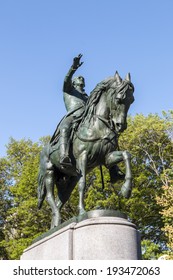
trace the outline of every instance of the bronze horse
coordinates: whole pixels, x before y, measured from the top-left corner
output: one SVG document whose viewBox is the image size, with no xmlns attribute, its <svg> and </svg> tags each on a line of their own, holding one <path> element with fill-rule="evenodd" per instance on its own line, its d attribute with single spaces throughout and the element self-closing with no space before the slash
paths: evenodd
<svg viewBox="0 0 173 280">
<path fill-rule="evenodd" d="M 66 168 L 60 165 L 59 145 L 58 141 L 48 144 L 42 151 L 40 157 L 39 183 L 38 190 L 38 206 L 40 209 L 45 198 L 50 206 L 52 211 L 52 217 L 51 228 L 58 226 L 61 222 L 61 216 L 60 211 L 62 207 L 67 201 L 77 183 L 79 192 L 79 215 L 85 214 L 84 199 L 84 193 L 86 185 L 86 176 L 94 167 L 103 165 L 110 169 L 118 164 L 119 162 L 124 161 L 125 165 L 125 181 L 121 188 L 121 192 L 124 197 L 129 198 L 131 193 L 132 185 L 132 179 L 130 163 L 131 155 L 126 151 L 118 151 L 118 134 L 127 128 L 127 124 L 126 120 L 128 110 L 134 99 L 133 95 L 134 89 L 129 73 L 123 81 L 117 71 L 114 76 L 100 82 L 90 94 L 84 113 L 77 128 L 73 130 L 70 148 L 70 155 L 72 163 L 72 168 Z M 56 199 L 54 195 L 54 185 L 57 185 L 58 193 Z"/>
</svg>

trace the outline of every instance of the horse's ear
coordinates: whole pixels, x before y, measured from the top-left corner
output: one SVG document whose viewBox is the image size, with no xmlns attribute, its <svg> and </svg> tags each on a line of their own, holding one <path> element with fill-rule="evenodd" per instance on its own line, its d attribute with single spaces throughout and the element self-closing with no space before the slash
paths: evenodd
<svg viewBox="0 0 173 280">
<path fill-rule="evenodd" d="M 131 82 L 131 77 L 130 73 L 128 73 L 125 78 L 125 80 Z"/>
<path fill-rule="evenodd" d="M 122 78 L 119 76 L 118 71 L 116 71 L 114 77 L 118 85 L 122 83 Z"/>
</svg>

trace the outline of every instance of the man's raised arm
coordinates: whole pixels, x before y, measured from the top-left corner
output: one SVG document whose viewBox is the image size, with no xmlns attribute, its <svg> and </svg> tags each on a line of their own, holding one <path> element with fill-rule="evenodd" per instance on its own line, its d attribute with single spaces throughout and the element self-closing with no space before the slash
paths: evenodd
<svg viewBox="0 0 173 280">
<path fill-rule="evenodd" d="M 72 88 L 72 77 L 75 72 L 83 63 L 84 62 L 80 62 L 80 60 L 82 56 L 82 54 L 80 54 L 76 57 L 74 57 L 72 66 L 70 68 L 66 76 L 65 77 L 63 87 L 63 92 L 70 92 Z"/>
</svg>

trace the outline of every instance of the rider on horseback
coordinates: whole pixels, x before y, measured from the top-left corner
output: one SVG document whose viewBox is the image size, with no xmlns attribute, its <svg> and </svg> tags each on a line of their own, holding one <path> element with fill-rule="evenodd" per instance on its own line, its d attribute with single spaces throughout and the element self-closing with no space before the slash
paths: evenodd
<svg viewBox="0 0 173 280">
<path fill-rule="evenodd" d="M 68 166 L 72 166 L 71 160 L 69 156 L 69 142 L 72 125 L 75 120 L 76 119 L 80 117 L 84 111 L 87 99 L 88 99 L 88 95 L 85 93 L 84 89 L 85 85 L 85 81 L 83 77 L 81 76 L 76 77 L 72 79 L 72 77 L 76 70 L 84 63 L 79 61 L 83 55 L 79 54 L 78 56 L 73 59 L 73 63 L 64 79 L 63 90 L 63 95 L 65 104 L 67 111 L 67 116 L 62 120 L 59 128 L 60 132 L 59 144 L 60 146 L 60 164 L 65 167 Z M 52 144 L 57 134 L 57 130 L 56 130 L 51 140 Z"/>
</svg>

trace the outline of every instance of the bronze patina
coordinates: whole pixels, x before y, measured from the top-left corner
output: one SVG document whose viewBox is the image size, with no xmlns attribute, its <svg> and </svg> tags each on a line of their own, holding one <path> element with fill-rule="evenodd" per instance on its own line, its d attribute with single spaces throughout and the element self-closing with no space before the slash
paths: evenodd
<svg viewBox="0 0 173 280">
<path fill-rule="evenodd" d="M 79 215 L 85 214 L 84 198 L 84 194 L 86 186 L 86 176 L 91 170 L 97 166 L 104 166 L 109 169 L 111 181 L 114 182 L 120 179 L 125 179 L 120 191 L 124 197 L 129 198 L 131 194 L 132 184 L 132 177 L 130 163 L 131 157 L 128 151 L 120 151 L 118 148 L 118 135 L 127 128 L 127 116 L 128 110 L 134 99 L 133 93 L 134 89 L 129 72 L 123 80 L 117 71 L 114 76 L 108 78 L 98 83 L 88 98 L 84 90 L 85 84 L 84 78 L 80 76 L 72 79 L 73 74 L 82 64 L 80 60 L 82 56 L 81 54 L 73 59 L 73 63 L 65 78 L 63 88 L 65 105 L 67 110 L 67 114 L 60 122 L 55 131 L 49 143 L 42 151 L 40 157 L 39 181 L 38 192 L 38 206 L 40 209 L 45 198 L 50 206 L 52 211 L 52 217 L 51 228 L 58 226 L 61 222 L 61 209 L 68 200 L 75 186 L 78 182 L 79 198 Z M 117 164 L 123 161 L 125 164 L 125 175 L 123 176 L 119 170 Z M 56 186 L 58 190 L 58 194 L 56 198 L 54 196 L 54 187 Z"/>
</svg>

